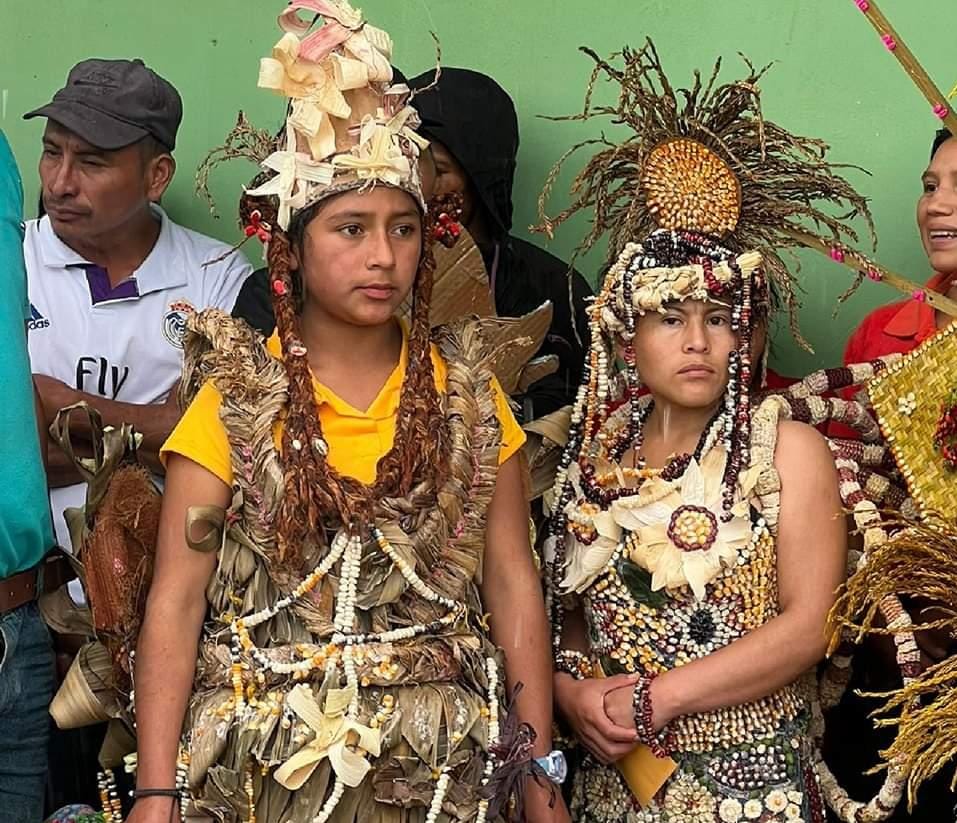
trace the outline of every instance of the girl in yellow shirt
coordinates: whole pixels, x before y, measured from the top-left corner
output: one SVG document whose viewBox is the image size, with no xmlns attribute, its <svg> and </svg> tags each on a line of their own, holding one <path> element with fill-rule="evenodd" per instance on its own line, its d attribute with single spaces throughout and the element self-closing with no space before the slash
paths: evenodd
<svg viewBox="0 0 957 823">
<path fill-rule="evenodd" d="M 183 387 L 192 402 L 163 450 L 167 476 L 155 571 L 136 655 L 135 702 L 139 746 L 136 803 L 129 823 L 168 823 L 178 798 L 200 815 L 245 822 L 493 820 L 522 784 L 528 821 L 566 820 L 564 807 L 533 762 L 551 750 L 551 669 L 544 605 L 528 542 L 528 516 L 518 455 L 523 437 L 487 364 L 476 328 L 466 322 L 431 339 L 428 317 L 433 261 L 429 245 L 450 221 L 426 209 L 416 163 L 423 144 L 402 87 L 389 87 L 388 36 L 366 24 L 346 3 L 293 2 L 281 19 L 286 32 L 262 67 L 259 83 L 294 98 L 286 130 L 267 156 L 248 141 L 227 144 L 262 161 L 269 174 L 243 199 L 243 221 L 265 234 L 277 332 L 268 342 L 221 313 L 204 313 L 191 320 Z M 283 76 L 339 78 L 360 65 L 370 81 L 338 89 L 343 106 L 318 112 L 319 131 L 307 129 L 297 91 Z M 297 8 L 321 11 L 344 42 L 312 41 Z M 506 724 L 504 690 L 522 683 L 513 703 L 520 725 Z M 410 292 L 413 310 L 407 330 L 394 317 Z M 525 781 L 518 767 L 540 778 Z"/>
</svg>

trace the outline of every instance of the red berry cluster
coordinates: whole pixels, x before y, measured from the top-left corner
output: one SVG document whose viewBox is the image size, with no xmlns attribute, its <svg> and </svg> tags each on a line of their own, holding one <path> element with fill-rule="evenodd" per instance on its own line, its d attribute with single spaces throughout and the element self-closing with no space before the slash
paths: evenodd
<svg viewBox="0 0 957 823">
<path fill-rule="evenodd" d="M 951 391 L 948 399 L 944 402 L 934 438 L 934 447 L 942 455 L 946 468 L 951 471 L 957 470 L 957 389 Z"/>
<path fill-rule="evenodd" d="M 260 210 L 254 210 L 250 215 L 250 223 L 244 227 L 244 233 L 247 238 L 257 236 L 260 241 L 267 244 L 271 238 L 271 228 L 269 224 L 262 220 L 262 216 Z"/>
<path fill-rule="evenodd" d="M 450 249 L 457 241 L 462 231 L 462 226 L 457 219 L 460 215 L 460 212 L 454 216 L 447 212 L 443 212 L 438 215 L 433 231 L 434 239 Z"/>
</svg>

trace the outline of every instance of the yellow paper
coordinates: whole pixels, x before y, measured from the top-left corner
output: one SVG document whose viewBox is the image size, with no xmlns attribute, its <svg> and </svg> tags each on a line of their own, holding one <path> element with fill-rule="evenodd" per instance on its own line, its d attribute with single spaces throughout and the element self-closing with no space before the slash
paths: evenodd
<svg viewBox="0 0 957 823">
<path fill-rule="evenodd" d="M 642 807 L 647 806 L 677 768 L 677 764 L 670 758 L 659 758 L 645 744 L 638 744 L 635 749 L 615 764 L 632 792 Z M 605 675 L 600 665 L 595 664 L 595 676 L 604 679 Z"/>
</svg>

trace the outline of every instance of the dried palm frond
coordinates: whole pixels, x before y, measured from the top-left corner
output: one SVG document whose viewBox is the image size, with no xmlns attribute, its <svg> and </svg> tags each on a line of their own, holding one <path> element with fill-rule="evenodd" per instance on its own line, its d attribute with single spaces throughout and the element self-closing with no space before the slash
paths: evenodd
<svg viewBox="0 0 957 823">
<path fill-rule="evenodd" d="M 196 193 L 206 201 L 212 214 L 216 213 L 214 199 L 209 189 L 209 177 L 219 165 L 234 159 L 244 158 L 258 166 L 275 151 L 277 143 L 276 137 L 267 131 L 253 126 L 247 119 L 244 112 L 239 111 L 236 124 L 227 136 L 224 144 L 212 150 L 200 164 L 197 170 L 195 180 Z"/>
</svg>

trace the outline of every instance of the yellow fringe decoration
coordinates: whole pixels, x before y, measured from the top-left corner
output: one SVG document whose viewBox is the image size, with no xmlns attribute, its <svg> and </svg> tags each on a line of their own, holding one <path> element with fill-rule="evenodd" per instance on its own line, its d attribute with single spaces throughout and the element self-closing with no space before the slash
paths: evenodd
<svg viewBox="0 0 957 823">
<path fill-rule="evenodd" d="M 919 629 L 942 629 L 957 637 L 957 522 L 933 513 L 922 523 L 909 522 L 898 515 L 887 517 L 883 527 L 898 530 L 890 540 L 869 550 L 865 562 L 844 586 L 830 616 L 831 629 L 838 631 L 843 628 L 856 633 L 858 643 L 865 634 L 896 634 L 894 630 L 874 625 L 880 602 L 888 595 L 910 596 L 933 602 L 938 619 L 920 624 Z M 875 713 L 877 726 L 898 726 L 898 733 L 893 744 L 881 754 L 885 761 L 898 763 L 909 772 L 907 788 L 909 809 L 913 807 L 918 787 L 954 761 L 957 751 L 957 657 L 951 657 L 926 670 L 914 681 L 896 692 L 869 696 L 887 698 L 887 702 Z M 957 788 L 956 771 L 951 781 L 951 789 Z"/>
<path fill-rule="evenodd" d="M 893 745 L 880 753 L 886 762 L 899 762 L 909 771 L 907 787 L 908 809 L 912 811 L 919 786 L 949 765 L 955 767 L 954 759 L 957 754 L 957 657 L 950 657 L 928 669 L 914 682 L 890 695 L 881 695 L 889 698 L 886 704 L 875 713 L 877 726 L 899 726 Z M 957 767 L 949 784 L 951 792 L 957 788 Z"/>
<path fill-rule="evenodd" d="M 888 512 L 882 525 L 887 530 L 899 530 L 893 537 L 869 550 L 863 563 L 842 588 L 830 616 L 830 628 L 834 631 L 844 628 L 856 633 L 856 643 L 867 633 L 895 634 L 895 630 L 874 626 L 880 602 L 889 595 L 920 597 L 934 602 L 935 610 L 944 615 L 939 619 L 920 624 L 922 629 L 945 629 L 957 636 L 957 523 L 933 512 L 921 523 L 910 522 L 898 514 Z"/>
</svg>

